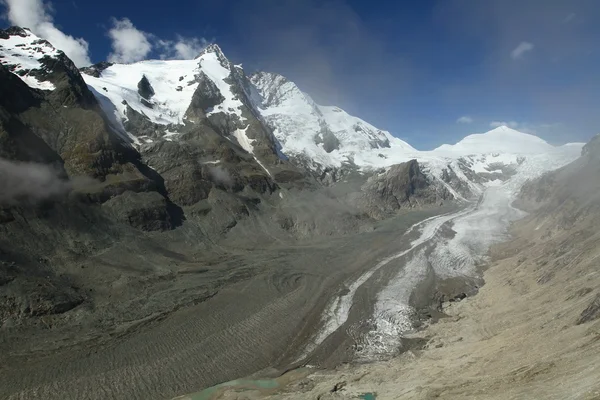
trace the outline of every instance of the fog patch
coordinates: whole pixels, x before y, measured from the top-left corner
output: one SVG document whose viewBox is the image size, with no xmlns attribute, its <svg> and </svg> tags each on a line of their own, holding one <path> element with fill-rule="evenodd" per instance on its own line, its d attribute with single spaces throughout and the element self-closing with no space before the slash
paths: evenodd
<svg viewBox="0 0 600 400">
<path fill-rule="evenodd" d="M 209 174 L 214 182 L 219 183 L 226 187 L 233 187 L 233 179 L 230 174 L 227 170 L 219 166 L 215 167 L 211 167 L 209 170 Z"/>
<path fill-rule="evenodd" d="M 76 177 L 70 180 L 65 179 L 60 169 L 54 167 L 50 165 L 31 162 L 24 162 L 12 161 L 0 158 L 0 205 L 14 205 L 24 203 L 35 203 L 58 196 L 62 195 L 67 193 L 75 187 L 81 188 L 97 183 L 89 177 Z"/>
</svg>

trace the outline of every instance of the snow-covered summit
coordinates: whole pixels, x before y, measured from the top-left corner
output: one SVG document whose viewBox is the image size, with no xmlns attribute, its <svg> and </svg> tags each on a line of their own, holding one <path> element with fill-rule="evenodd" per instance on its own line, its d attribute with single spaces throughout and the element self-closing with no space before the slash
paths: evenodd
<svg viewBox="0 0 600 400">
<path fill-rule="evenodd" d="M 379 129 L 359 118 L 350 115 L 338 107 L 332 106 L 321 106 L 315 103 L 309 95 L 301 91 L 295 84 L 279 74 L 260 72 L 251 76 L 251 80 L 259 95 L 257 108 L 281 144 L 283 153 L 307 158 L 325 167 L 339 167 L 345 162 L 353 160 L 356 155 L 362 152 L 392 147 L 410 152 L 416 151 L 410 145 L 394 137 L 388 132 Z"/>
<path fill-rule="evenodd" d="M 12 27 L 5 30 L 0 30 L 0 62 L 25 82 L 29 86 L 36 89 L 49 90 L 54 90 L 56 86 L 43 78 L 50 72 L 44 64 L 44 57 L 55 58 L 63 53 L 47 41 L 38 37 L 26 28 Z"/>
<path fill-rule="evenodd" d="M 554 150 L 553 146 L 537 136 L 517 131 L 506 126 L 501 126 L 485 133 L 473 134 L 466 137 L 454 145 L 442 145 L 433 151 L 441 153 L 445 152 L 456 155 L 467 155 L 491 153 L 533 154 L 545 153 Z"/>
<path fill-rule="evenodd" d="M 409 144 L 335 106 L 320 106 L 293 82 L 278 74 L 259 72 L 248 77 L 241 66 L 231 63 L 217 44 L 210 44 L 193 60 L 150 60 L 127 64 L 102 63 L 81 70 L 84 80 L 109 118 L 113 128 L 140 148 L 155 141 L 177 141 L 197 123 L 204 124 L 255 157 L 264 169 L 268 170 L 257 157 L 277 159 L 280 153 L 322 177 L 336 181 L 346 169 L 377 172 L 396 164 L 416 159 L 430 179 L 436 180 L 456 198 L 468 198 L 489 184 L 499 184 L 530 165 L 528 159 L 548 154 L 549 159 L 571 160 L 577 157 L 582 144 L 554 147 L 538 137 L 503 126 L 484 133 L 470 135 L 453 145 L 444 145 L 432 151 L 418 151 Z M 54 90 L 53 84 L 47 81 L 49 60 L 67 56 L 25 29 L 12 28 L 0 33 L 0 61 L 29 85 L 38 89 Z M 541 166 L 535 173 L 544 172 Z"/>
<path fill-rule="evenodd" d="M 232 92 L 230 82 L 225 82 L 231 74 L 231 64 L 217 44 L 208 45 L 194 60 L 150 60 L 127 64 L 114 64 L 106 66 L 96 76 L 89 74 L 83 75 L 85 81 L 99 99 L 104 109 L 118 126 L 118 130 L 124 130 L 123 122 L 129 120 L 128 107 L 146 117 L 154 124 L 174 127 L 185 124 L 186 112 L 192 102 L 192 98 L 202 80 L 209 79 L 222 97 L 222 102 L 210 110 L 206 110 L 207 114 L 222 112 L 236 114 L 241 118 L 242 101 Z M 151 100 L 143 97 L 138 87 L 142 79 L 146 80 L 154 91 Z"/>
<path fill-rule="evenodd" d="M 195 57 L 196 60 L 201 59 L 208 54 L 213 54 L 219 61 L 222 67 L 226 68 L 230 68 L 230 62 L 225 55 L 219 45 L 215 43 L 211 43 L 199 53 L 199 55 Z"/>
</svg>

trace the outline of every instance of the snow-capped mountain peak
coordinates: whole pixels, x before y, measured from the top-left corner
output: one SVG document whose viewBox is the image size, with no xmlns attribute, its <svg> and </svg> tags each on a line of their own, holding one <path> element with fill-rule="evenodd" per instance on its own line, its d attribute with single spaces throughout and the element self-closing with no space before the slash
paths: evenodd
<svg viewBox="0 0 600 400">
<path fill-rule="evenodd" d="M 55 90 L 55 85 L 45 78 L 48 73 L 51 72 L 47 64 L 48 58 L 55 58 L 63 54 L 47 41 L 38 37 L 26 28 L 12 27 L 0 33 L 0 62 L 19 77 L 29 86 L 36 89 L 49 90 Z"/>
<path fill-rule="evenodd" d="M 521 132 L 505 126 L 501 126 L 484 133 L 469 135 L 454 145 L 442 145 L 433 151 L 465 155 L 491 153 L 535 154 L 544 153 L 552 150 L 554 147 L 549 144 L 545 141 L 537 136 Z"/>
<path fill-rule="evenodd" d="M 538 137 L 503 126 L 484 133 L 470 135 L 453 145 L 444 145 L 432 151 L 418 151 L 407 143 L 336 106 L 321 106 L 292 81 L 276 73 L 259 72 L 248 77 L 241 66 L 232 64 L 217 44 L 210 44 L 194 60 L 150 60 L 129 64 L 101 63 L 82 70 L 85 82 L 93 93 L 112 123 L 113 128 L 140 148 L 155 141 L 176 141 L 195 124 L 204 124 L 254 157 L 261 167 L 270 174 L 263 161 L 281 156 L 278 150 L 294 162 L 326 179 L 337 180 L 345 170 L 378 171 L 399 163 L 417 159 L 428 176 L 446 189 L 456 198 L 468 198 L 490 183 L 494 184 L 510 177 L 522 164 L 527 166 L 526 158 L 546 154 L 562 152 L 567 159 L 575 157 L 579 146 L 556 148 Z M 63 53 L 25 29 L 12 28 L 0 34 L 0 57 L 3 63 L 31 87 L 53 90 L 47 60 L 67 58 Z"/>
<path fill-rule="evenodd" d="M 211 43 L 197 55 L 195 59 L 202 59 L 204 55 L 210 54 L 214 54 L 224 68 L 230 68 L 230 62 L 225 55 L 219 45 L 215 43 Z"/>
<path fill-rule="evenodd" d="M 282 151 L 287 154 L 308 160 L 323 167 L 338 167 L 347 162 L 354 162 L 354 157 L 363 151 L 394 147 L 408 151 L 415 151 L 410 145 L 394 137 L 388 132 L 379 129 L 335 106 L 321 106 L 315 103 L 311 97 L 300 90 L 296 84 L 282 76 L 274 73 L 260 72 L 251 76 L 251 80 L 260 96 L 258 108 L 261 114 L 271 128 L 282 146 Z"/>
</svg>

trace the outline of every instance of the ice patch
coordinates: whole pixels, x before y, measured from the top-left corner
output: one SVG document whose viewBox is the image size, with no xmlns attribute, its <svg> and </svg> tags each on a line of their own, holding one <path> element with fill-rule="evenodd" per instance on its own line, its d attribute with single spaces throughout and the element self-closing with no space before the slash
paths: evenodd
<svg viewBox="0 0 600 400">
<path fill-rule="evenodd" d="M 246 133 L 249 126 L 245 126 L 247 127 L 243 129 L 236 129 L 233 134 L 236 139 L 238 144 L 246 151 L 253 156 L 255 160 L 260 166 L 268 175 L 272 177 L 272 175 L 266 167 L 254 154 L 254 148 L 253 144 L 255 139 L 249 139 Z"/>
<path fill-rule="evenodd" d="M 254 140 L 247 137 L 246 132 L 249 126 L 247 126 L 243 129 L 236 129 L 233 133 L 233 135 L 236 139 L 238 144 L 247 152 L 251 154 L 254 154 L 254 150 L 253 145 Z"/>
</svg>

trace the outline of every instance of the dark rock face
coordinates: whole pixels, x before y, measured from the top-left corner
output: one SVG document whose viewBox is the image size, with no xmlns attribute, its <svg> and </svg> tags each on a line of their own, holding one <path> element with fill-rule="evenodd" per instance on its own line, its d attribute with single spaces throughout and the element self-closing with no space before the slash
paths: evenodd
<svg viewBox="0 0 600 400">
<path fill-rule="evenodd" d="M 88 88 L 75 65 L 63 52 L 56 58 L 46 56 L 40 60 L 45 69 L 50 72 L 45 74 L 44 79 L 53 83 L 56 88 L 48 96 L 48 100 L 57 105 L 71 107 L 81 107 L 87 109 L 99 109 L 98 103 L 93 95 Z"/>
<path fill-rule="evenodd" d="M 153 138 L 161 138 L 170 127 L 166 125 L 161 125 L 153 123 L 147 116 L 140 113 L 127 105 L 126 108 L 126 112 L 127 120 L 123 122 L 124 128 L 131 134 L 137 137 L 142 138 L 146 137 Z M 152 108 L 152 104 L 142 101 L 148 107 Z"/>
<path fill-rule="evenodd" d="M 76 68 L 63 53 L 57 58 L 47 58 L 44 62 L 51 67 L 52 73 L 46 77 L 57 87 L 54 91 L 40 91 L 32 89 L 0 64 L 0 86 L 3 94 L 0 98 L 0 156 L 7 160 L 42 163 L 55 171 L 65 179 L 77 178 L 80 183 L 82 177 L 90 178 L 85 185 L 76 184 L 72 185 L 78 195 L 87 202 L 102 203 L 127 191 L 144 192 L 154 192 L 154 197 L 140 197 L 138 204 L 144 200 L 150 200 L 146 207 L 140 205 L 138 209 L 155 208 L 156 196 L 163 198 L 157 191 L 160 185 L 144 173 L 139 153 L 119 139 L 109 127 L 93 95 L 88 89 Z M 147 216 L 151 221 L 154 216 L 140 211 L 134 224 L 149 229 L 155 222 L 140 222 L 141 216 Z M 133 206 L 129 202 L 113 200 L 116 204 L 125 207 L 122 211 L 132 213 Z M 160 229 L 171 228 L 174 224 L 164 223 Z"/>
<path fill-rule="evenodd" d="M 149 81 L 144 74 L 137 86 L 138 88 L 138 94 L 140 95 L 142 104 L 146 105 L 147 107 L 151 108 L 154 106 L 150 103 L 150 99 L 154 96 L 155 92 Z"/>
<path fill-rule="evenodd" d="M 335 150 L 338 150 L 340 145 L 339 139 L 328 129 L 324 128 L 321 133 L 315 137 L 315 143 L 323 145 L 324 150 L 328 153 L 330 153 Z"/>
<path fill-rule="evenodd" d="M 115 64 L 109 62 L 103 61 L 98 63 L 91 66 L 87 67 L 80 68 L 80 72 L 98 78 L 102 75 L 102 71 Z"/>
<path fill-rule="evenodd" d="M 448 184 L 464 197 L 470 197 L 471 193 L 470 189 L 466 182 L 462 181 L 458 176 L 452 167 L 452 166 L 448 165 L 447 168 L 444 168 L 442 174 L 442 180 Z"/>
<path fill-rule="evenodd" d="M 115 215 L 118 220 L 145 231 L 158 231 L 167 230 L 172 228 L 171 217 L 168 211 L 168 205 L 166 200 L 163 196 L 156 192 L 143 192 L 139 193 L 127 191 L 119 196 L 114 197 L 104 203 L 103 207 L 110 209 Z"/>
<path fill-rule="evenodd" d="M 224 98 L 214 83 L 202 71 L 196 78 L 198 82 L 198 86 L 192 97 L 191 104 L 186 112 L 185 117 L 192 122 L 196 123 L 206 118 L 205 113 L 212 108 L 224 101 Z"/>
<path fill-rule="evenodd" d="M 145 161 L 163 177 L 165 187 L 170 197 L 174 202 L 183 206 L 189 206 L 208 198 L 210 192 L 214 189 L 237 193 L 250 190 L 258 194 L 271 194 L 277 186 L 264 170 L 257 166 L 253 159 L 240 151 L 234 150 L 231 146 L 231 142 L 225 139 L 208 125 L 199 125 L 191 132 L 182 134 L 178 141 L 162 141 L 142 146 L 142 154 Z"/>
<path fill-rule="evenodd" d="M 16 36 L 27 37 L 28 35 L 28 30 L 25 28 L 20 27 L 16 26 L 12 26 L 4 30 L 0 30 L 0 38 L 5 39 L 9 39 L 11 35 L 12 36 Z"/>
<path fill-rule="evenodd" d="M 410 208 L 420 206 L 433 205 L 452 197 L 450 193 L 444 188 L 437 186 L 428 180 L 422 172 L 416 159 L 405 163 L 393 165 L 388 171 L 372 177 L 362 186 L 363 196 L 362 201 L 369 214 L 375 218 L 381 218 L 402 208 Z"/>
</svg>

